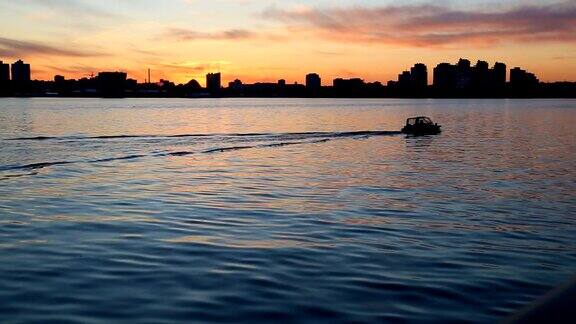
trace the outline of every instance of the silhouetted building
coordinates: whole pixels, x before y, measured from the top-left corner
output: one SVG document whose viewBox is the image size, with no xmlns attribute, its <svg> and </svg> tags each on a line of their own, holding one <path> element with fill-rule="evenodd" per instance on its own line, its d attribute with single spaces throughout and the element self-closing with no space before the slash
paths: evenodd
<svg viewBox="0 0 576 324">
<path fill-rule="evenodd" d="M 402 73 L 398 75 L 398 81 L 396 85 L 400 88 L 405 89 L 409 88 L 411 85 L 411 75 L 409 71 L 403 71 Z"/>
<path fill-rule="evenodd" d="M 490 70 L 488 62 L 479 60 L 474 67 L 471 67 L 470 61 L 466 59 L 460 59 L 456 65 L 445 63 L 438 64 L 434 70 L 433 85 L 437 94 L 463 96 L 471 95 L 478 96 L 489 96 L 494 95 L 501 96 L 505 90 L 506 80 L 506 65 L 502 63 L 495 63 L 494 67 Z"/>
<path fill-rule="evenodd" d="M 452 90 L 456 88 L 457 70 L 456 66 L 452 65 L 448 63 L 440 63 L 434 68 L 433 75 L 433 85 L 435 89 L 442 91 L 447 91 Z"/>
<path fill-rule="evenodd" d="M 238 79 L 233 80 L 235 81 L 229 82 L 229 88 L 234 90 L 238 90 L 242 89 L 243 85 L 242 81 Z"/>
<path fill-rule="evenodd" d="M 417 63 L 411 68 L 410 73 L 410 79 L 411 87 L 416 90 L 423 90 L 427 88 L 428 82 L 428 74 L 426 65 L 421 63 Z"/>
<path fill-rule="evenodd" d="M 465 70 L 471 68 L 471 61 L 467 59 L 460 58 L 457 64 L 458 68 Z"/>
<path fill-rule="evenodd" d="M 54 78 L 54 82 L 57 83 L 61 83 L 65 82 L 65 77 L 60 75 L 55 75 Z"/>
<path fill-rule="evenodd" d="M 456 83 L 456 88 L 462 90 L 470 88 L 472 81 L 472 74 L 471 63 L 469 60 L 461 58 L 457 64 Z"/>
<path fill-rule="evenodd" d="M 346 79 L 338 78 L 333 81 L 333 84 L 334 88 L 339 89 L 347 89 L 352 90 L 357 89 L 361 89 L 365 84 L 364 80 L 363 80 L 359 78 Z"/>
<path fill-rule="evenodd" d="M 485 61 L 478 60 L 476 64 L 475 68 L 477 72 L 480 71 L 488 71 L 489 69 L 489 63 Z"/>
<path fill-rule="evenodd" d="M 334 96 L 339 97 L 362 97 L 367 96 L 368 88 L 367 89 L 366 84 L 362 79 L 358 78 L 346 79 L 338 78 L 333 81 L 333 85 L 332 92 Z"/>
<path fill-rule="evenodd" d="M 518 89 L 534 88 L 534 87 L 538 86 L 539 82 L 538 78 L 532 73 L 530 73 L 518 67 L 516 67 L 510 70 L 510 83 L 513 88 Z"/>
<path fill-rule="evenodd" d="M 25 64 L 22 60 L 18 60 L 18 61 L 12 64 L 11 68 L 12 80 L 16 82 L 26 82 L 31 80 L 31 73 L 30 64 Z"/>
<path fill-rule="evenodd" d="M 0 82 L 6 82 L 10 80 L 10 69 L 9 64 L 3 63 L 1 60 L 0 62 Z"/>
<path fill-rule="evenodd" d="M 127 74 L 123 72 L 100 72 L 97 78 L 98 82 L 99 92 L 102 97 L 123 97 L 125 93 L 126 82 L 127 78 Z"/>
<path fill-rule="evenodd" d="M 278 82 L 278 86 L 283 87 L 287 86 L 286 85 L 286 80 L 282 79 L 281 78 Z"/>
<path fill-rule="evenodd" d="M 211 94 L 219 93 L 221 89 L 221 73 L 208 73 L 206 76 L 206 88 Z"/>
<path fill-rule="evenodd" d="M 398 79 L 395 83 L 394 81 L 388 82 L 388 88 L 387 90 L 389 95 L 403 97 L 412 96 L 416 96 L 420 97 L 426 95 L 428 84 L 428 74 L 426 65 L 417 62 L 409 71 L 404 71 L 398 75 Z"/>
<path fill-rule="evenodd" d="M 481 91 L 485 91 L 491 87 L 491 75 L 488 62 L 479 60 L 476 64 L 472 71 L 472 86 L 474 90 Z"/>
<path fill-rule="evenodd" d="M 321 88 L 321 79 L 319 75 L 315 73 L 311 73 L 307 75 L 306 76 L 306 88 L 313 90 L 317 90 Z"/>
<path fill-rule="evenodd" d="M 494 65 L 493 69 L 491 71 L 492 76 L 491 81 L 494 87 L 498 89 L 502 89 L 504 88 L 506 84 L 507 74 L 507 69 L 506 64 L 498 62 L 497 61 Z"/>
</svg>

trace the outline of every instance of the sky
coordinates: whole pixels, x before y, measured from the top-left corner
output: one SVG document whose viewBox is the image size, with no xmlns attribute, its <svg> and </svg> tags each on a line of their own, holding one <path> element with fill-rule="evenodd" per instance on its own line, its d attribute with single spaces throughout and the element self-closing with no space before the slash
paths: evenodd
<svg viewBox="0 0 576 324">
<path fill-rule="evenodd" d="M 225 82 L 239 78 L 244 82 L 274 82 L 282 78 L 289 82 L 303 82 L 307 73 L 318 72 L 327 86 L 336 77 L 360 77 L 368 81 L 386 81 L 396 79 L 398 74 L 418 62 L 427 64 L 430 72 L 440 62 L 456 62 L 461 56 L 474 61 L 505 62 L 510 67 L 519 66 L 537 74 L 542 81 L 576 81 L 576 0 L 459 0 L 382 1 L 300 0 L 162 0 L 0 0 L 0 60 L 11 63 L 20 58 L 31 64 L 34 79 L 51 79 L 57 74 L 70 78 L 80 78 L 102 71 L 125 71 L 131 77 L 143 82 L 148 68 L 152 69 L 152 81 L 168 79 L 182 84 L 196 78 L 203 85 L 205 73 L 221 71 Z"/>
</svg>

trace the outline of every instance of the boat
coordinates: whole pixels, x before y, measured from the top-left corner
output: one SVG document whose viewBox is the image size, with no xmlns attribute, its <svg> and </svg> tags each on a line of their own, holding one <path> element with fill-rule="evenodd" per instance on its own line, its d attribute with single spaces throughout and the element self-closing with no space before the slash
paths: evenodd
<svg viewBox="0 0 576 324">
<path fill-rule="evenodd" d="M 417 117 L 407 118 L 406 125 L 402 128 L 401 132 L 405 134 L 412 135 L 435 135 L 441 133 L 441 126 L 434 122 L 428 117 L 421 116 Z"/>
</svg>

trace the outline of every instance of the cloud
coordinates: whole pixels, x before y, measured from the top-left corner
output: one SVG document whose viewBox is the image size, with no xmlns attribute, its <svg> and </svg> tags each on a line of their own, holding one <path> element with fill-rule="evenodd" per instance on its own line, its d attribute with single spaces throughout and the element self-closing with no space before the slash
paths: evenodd
<svg viewBox="0 0 576 324">
<path fill-rule="evenodd" d="M 196 73 L 207 71 L 211 71 L 219 69 L 223 66 L 227 66 L 231 64 L 231 62 L 225 61 L 220 61 L 198 62 L 193 61 L 189 62 L 164 63 L 156 65 L 157 66 L 166 69 L 171 69 L 181 71 Z"/>
<path fill-rule="evenodd" d="M 81 0 L 20 0 L 22 4 L 28 3 L 44 7 L 58 11 L 73 13 L 76 15 L 87 16 L 91 16 L 95 17 L 104 18 L 116 16 L 113 12 L 100 8 Z"/>
<path fill-rule="evenodd" d="M 56 71 L 59 73 L 65 73 L 73 75 L 80 75 L 87 76 L 101 70 L 101 67 L 83 65 L 79 64 L 74 64 L 76 65 L 66 66 L 44 65 L 44 67 L 50 70 L 50 72 Z M 39 72 L 38 71 L 35 67 L 35 72 Z"/>
<path fill-rule="evenodd" d="M 0 56 L 13 57 L 26 57 L 43 55 L 50 56 L 82 57 L 101 56 L 105 54 L 98 52 L 91 52 L 49 45 L 43 43 L 17 40 L 1 37 L 0 38 Z"/>
<path fill-rule="evenodd" d="M 243 29 L 232 29 L 223 31 L 213 32 L 200 32 L 198 31 L 180 28 L 170 28 L 166 30 L 163 36 L 170 39 L 181 41 L 206 40 L 237 40 L 252 39 L 258 37 L 258 35 L 251 31 Z"/>
<path fill-rule="evenodd" d="M 283 23 L 291 32 L 313 32 L 329 40 L 366 43 L 398 44 L 407 46 L 436 47 L 467 44 L 490 45 L 511 42 L 576 42 L 576 1 L 544 5 L 524 5 L 496 11 L 482 10 L 469 11 L 453 9 L 449 7 L 437 5 L 420 5 L 364 7 L 360 6 L 331 8 L 315 8 L 303 7 L 293 10 L 283 10 L 272 7 L 261 13 L 265 18 Z"/>
</svg>

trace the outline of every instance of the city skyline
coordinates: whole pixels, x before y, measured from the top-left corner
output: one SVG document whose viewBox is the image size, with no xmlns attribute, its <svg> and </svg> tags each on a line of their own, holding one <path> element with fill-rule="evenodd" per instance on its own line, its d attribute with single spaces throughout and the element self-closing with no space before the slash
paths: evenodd
<svg viewBox="0 0 576 324">
<path fill-rule="evenodd" d="M 147 78 L 147 68 L 152 69 L 154 79 L 168 79 L 180 83 L 193 79 L 202 80 L 206 73 L 222 71 L 224 84 L 238 78 L 247 82 L 274 81 L 270 76 L 303 83 L 307 72 L 314 71 L 324 76 L 324 80 L 358 77 L 371 81 L 395 79 L 398 71 L 407 70 L 418 60 L 429 66 L 467 56 L 473 61 L 482 59 L 492 62 L 508 62 L 513 66 L 520 66 L 535 73 L 544 81 L 576 81 L 576 56 L 570 55 L 576 51 L 576 1 L 505 1 L 479 0 L 458 2 L 406 1 L 401 6 L 391 1 L 360 0 L 354 3 L 321 0 L 284 2 L 254 0 L 205 2 L 185 0 L 174 0 L 161 3 L 149 0 L 133 1 L 115 1 L 27 0 L 0 3 L 0 17 L 6 26 L 0 34 L 0 58 L 12 62 L 21 58 L 27 61 L 34 60 L 33 78 L 47 80 L 57 73 L 78 79 L 99 71 L 122 70 L 141 81 Z"/>
<path fill-rule="evenodd" d="M 399 73 L 396 79 L 386 80 L 368 80 L 369 83 L 380 83 L 390 86 L 414 86 L 415 89 L 437 84 L 437 82 L 443 83 L 450 82 L 445 80 L 437 80 L 440 74 L 451 74 L 445 69 L 467 69 L 471 74 L 477 69 L 486 70 L 485 73 L 498 73 L 497 80 L 491 80 L 500 85 L 513 80 L 515 76 L 523 77 L 526 73 L 537 82 L 541 81 L 536 74 L 516 66 L 508 68 L 507 64 L 500 62 L 494 62 L 492 69 L 489 62 L 479 59 L 473 67 L 472 61 L 466 58 L 460 58 L 455 65 L 444 61 L 437 64 L 429 71 L 427 65 L 421 62 L 415 63 L 408 69 Z M 42 81 L 90 79 L 102 73 L 123 73 L 127 78 L 142 84 L 151 83 L 173 82 L 169 79 L 151 79 L 151 70 L 147 69 L 147 76 L 141 83 L 122 68 L 115 71 L 94 71 L 90 75 L 75 79 L 57 73 L 49 79 L 33 79 L 31 64 L 20 59 L 10 64 L 0 59 L 0 81 Z M 211 71 L 198 79 L 187 80 L 179 84 L 184 84 L 194 81 L 204 85 L 206 89 L 215 89 L 217 83 L 221 88 L 223 84 L 236 85 L 242 85 L 242 81 L 236 77 L 230 75 L 231 81 L 226 82 L 222 72 Z M 296 81 L 287 83 L 309 85 L 313 88 L 335 86 L 340 80 L 356 80 L 367 81 L 358 76 L 346 78 L 341 76 L 329 80 L 322 78 L 321 74 L 314 72 L 308 72 L 303 77 L 304 82 Z M 287 80 L 277 76 L 269 77 L 277 82 L 286 84 Z M 257 80 L 253 83 L 268 83 L 268 80 Z M 551 82 L 565 82 L 560 80 L 554 80 Z"/>
<path fill-rule="evenodd" d="M 19 96 L 23 97 L 46 96 L 79 97 L 175 97 L 188 98 L 211 97 L 327 97 L 386 98 L 394 97 L 417 98 L 470 98 L 479 97 L 490 98 L 541 97 L 562 97 L 573 98 L 576 94 L 576 82 L 541 82 L 537 75 L 528 70 L 518 67 L 509 68 L 504 62 L 490 63 L 481 59 L 474 63 L 465 58 L 460 58 L 455 64 L 442 62 L 430 69 L 424 63 L 416 63 L 410 68 L 399 73 L 396 79 L 385 82 L 364 80 L 360 77 L 338 77 L 331 80 L 323 79 L 323 75 L 313 72 L 305 74 L 305 83 L 289 82 L 280 77 L 275 77 L 275 81 L 246 82 L 237 78 L 225 85 L 222 72 L 209 72 L 204 77 L 204 88 L 196 78 L 184 83 L 177 83 L 170 80 L 151 80 L 151 74 L 148 69 L 148 78 L 143 82 L 139 82 L 123 71 L 100 71 L 96 74 L 78 79 L 69 79 L 62 75 L 55 75 L 51 81 L 31 80 L 31 64 L 19 60 L 10 65 L 0 61 L 0 96 Z"/>
</svg>

